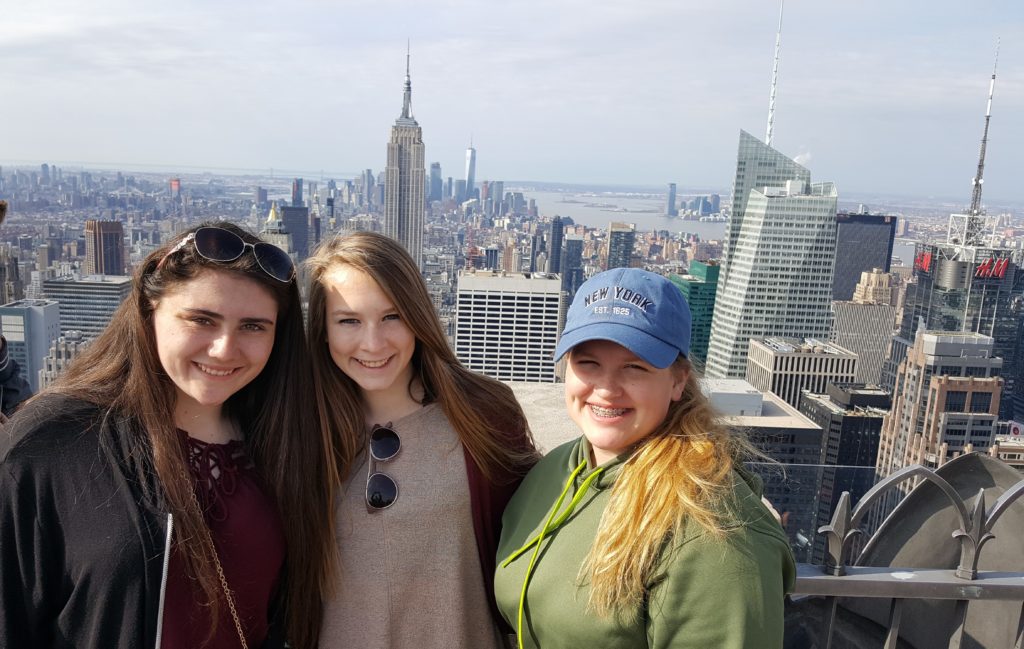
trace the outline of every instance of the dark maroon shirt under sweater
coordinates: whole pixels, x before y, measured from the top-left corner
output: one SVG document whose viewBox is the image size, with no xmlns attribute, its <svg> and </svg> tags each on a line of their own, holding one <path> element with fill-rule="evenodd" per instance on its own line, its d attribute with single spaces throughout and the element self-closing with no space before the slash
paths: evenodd
<svg viewBox="0 0 1024 649">
<path fill-rule="evenodd" d="M 233 441 L 223 444 L 206 443 L 189 437 L 182 431 L 198 499 L 202 508 L 238 612 L 249 648 L 257 648 L 265 641 L 268 632 L 270 602 L 276 590 L 285 555 L 285 543 L 282 525 L 274 503 L 267 495 L 241 442 Z M 187 575 L 176 545 L 171 552 L 163 618 L 162 645 L 165 649 L 190 649 L 202 646 L 211 625 L 210 612 L 198 583 Z M 219 591 L 219 620 L 215 634 L 205 646 L 209 649 L 237 649 L 240 645 L 237 631 L 223 593 Z M 181 531 L 175 528 L 175 539 Z"/>
</svg>

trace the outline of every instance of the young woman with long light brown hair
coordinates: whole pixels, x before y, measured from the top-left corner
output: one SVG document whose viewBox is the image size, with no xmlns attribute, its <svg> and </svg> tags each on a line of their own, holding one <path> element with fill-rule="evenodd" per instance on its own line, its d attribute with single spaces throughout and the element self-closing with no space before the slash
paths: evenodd
<svg viewBox="0 0 1024 649">
<path fill-rule="evenodd" d="M 786 536 L 772 513 L 761 502 L 760 483 L 739 464 L 749 444 L 718 422 L 689 364 L 690 311 L 680 291 L 666 278 L 638 269 L 617 269 L 594 276 L 578 290 L 555 356 L 567 355 L 566 402 L 569 414 L 584 435 L 552 451 L 531 471 L 505 510 L 495 583 L 498 604 L 507 621 L 517 628 L 520 646 L 551 649 L 583 647 L 685 649 L 770 649 L 782 647 L 783 595 L 793 586 L 794 564 Z"/>
<path fill-rule="evenodd" d="M 342 564 L 335 596 L 326 603 L 321 647 L 411 647 L 482 648 L 502 646 L 491 589 L 501 514 L 509 496 L 537 456 L 522 412 L 509 387 L 463 368 L 449 347 L 419 269 L 399 243 L 378 233 L 358 232 L 326 242 L 308 262 L 311 282 L 309 312 L 311 351 L 319 410 L 333 443 L 332 517 Z"/>
<path fill-rule="evenodd" d="M 135 272 L 132 291 L 107 328 L 70 367 L 58 383 L 26 404 L 0 434 L 0 647 L 157 648 L 170 649 L 260 647 L 314 647 L 318 640 L 322 596 L 332 582 L 335 551 L 332 534 L 320 519 L 326 506 L 324 446 L 310 403 L 310 373 L 299 297 L 291 261 L 283 252 L 231 223 L 212 223 L 187 231 L 148 256 Z"/>
</svg>

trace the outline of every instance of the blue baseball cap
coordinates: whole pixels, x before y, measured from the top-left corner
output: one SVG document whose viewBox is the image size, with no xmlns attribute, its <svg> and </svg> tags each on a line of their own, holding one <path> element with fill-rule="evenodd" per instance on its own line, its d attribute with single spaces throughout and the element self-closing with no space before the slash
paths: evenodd
<svg viewBox="0 0 1024 649">
<path fill-rule="evenodd" d="M 680 354 L 688 357 L 691 337 L 691 312 L 681 290 L 663 276 L 639 269 L 619 268 L 600 273 L 589 279 L 579 288 L 568 311 L 565 328 L 555 350 L 555 360 L 559 359 L 578 344 L 592 340 L 608 340 L 621 345 L 656 368 L 665 368 L 672 364 Z"/>
</svg>

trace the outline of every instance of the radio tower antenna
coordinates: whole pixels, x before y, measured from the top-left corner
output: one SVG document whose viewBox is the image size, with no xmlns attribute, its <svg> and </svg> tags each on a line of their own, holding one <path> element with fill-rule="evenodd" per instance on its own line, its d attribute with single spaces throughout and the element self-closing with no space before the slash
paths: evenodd
<svg viewBox="0 0 1024 649">
<path fill-rule="evenodd" d="M 981 142 L 978 165 L 976 174 L 972 181 L 972 198 L 968 214 L 973 217 L 981 215 L 981 203 L 984 166 L 992 104 L 998 59 L 1000 40 L 997 40 L 995 60 L 991 77 L 989 94 L 987 103 L 983 135 Z"/>
<path fill-rule="evenodd" d="M 957 258 L 973 255 L 976 247 L 986 245 L 986 237 L 993 235 L 998 219 L 986 217 L 982 205 L 983 174 L 990 122 L 1000 41 L 997 39 L 995 58 L 988 96 L 983 134 L 981 141 L 979 157 L 976 174 L 972 180 L 972 196 L 969 208 L 962 214 L 950 214 L 947 242 L 956 246 L 950 249 Z"/>
<path fill-rule="evenodd" d="M 784 0 L 780 0 L 780 6 L 779 21 L 775 45 L 772 73 L 770 92 L 769 108 L 765 143 L 770 147 L 772 143 L 775 106 L 781 43 L 781 34 L 784 5 Z"/>
</svg>

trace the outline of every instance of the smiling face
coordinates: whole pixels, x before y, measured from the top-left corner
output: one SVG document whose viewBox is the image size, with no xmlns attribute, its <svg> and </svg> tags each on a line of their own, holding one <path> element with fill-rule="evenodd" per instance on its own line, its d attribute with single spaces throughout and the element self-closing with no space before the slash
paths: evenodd
<svg viewBox="0 0 1024 649">
<path fill-rule="evenodd" d="M 255 281 L 228 273 L 209 270 L 172 288 L 157 303 L 153 315 L 153 325 L 158 356 L 163 368 L 176 386 L 177 396 L 175 413 L 176 425 L 182 427 L 192 417 L 201 413 L 219 415 L 224 402 L 258 376 L 268 361 L 274 342 L 278 305 L 270 292 Z"/>
<path fill-rule="evenodd" d="M 416 337 L 402 319 L 395 306 L 374 279 L 367 274 L 349 265 L 337 265 L 325 272 L 322 281 L 326 292 L 327 342 L 332 358 L 337 366 L 358 385 L 364 399 L 370 402 L 401 402 L 412 401 L 408 391 L 413 372 L 411 362 L 416 346 Z"/>
<path fill-rule="evenodd" d="M 665 418 L 671 401 L 680 401 L 689 373 L 672 366 L 662 369 L 653 367 L 619 344 L 604 340 L 594 340 L 579 344 L 570 351 L 566 374 L 566 404 L 570 416 L 580 428 L 592 446 L 596 465 L 602 464 L 626 451 L 652 433 Z"/>
</svg>

